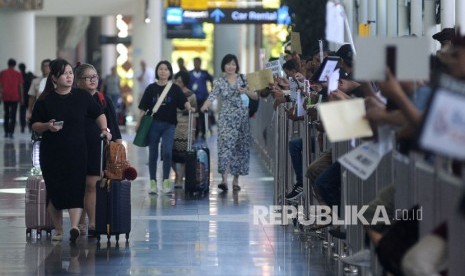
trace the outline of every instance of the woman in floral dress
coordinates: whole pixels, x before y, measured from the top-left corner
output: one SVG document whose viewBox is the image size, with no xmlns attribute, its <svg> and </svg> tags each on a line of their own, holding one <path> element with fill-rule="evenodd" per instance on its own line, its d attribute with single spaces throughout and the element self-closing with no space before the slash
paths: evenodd
<svg viewBox="0 0 465 276">
<path fill-rule="evenodd" d="M 217 187 L 224 191 L 228 190 L 227 178 L 228 174 L 233 174 L 233 178 L 232 187 L 235 192 L 241 189 L 238 183 L 239 175 L 248 175 L 249 169 L 250 144 L 251 140 L 248 110 L 248 104 L 249 98 L 258 99 L 258 95 L 253 91 L 248 91 L 246 79 L 239 74 L 239 66 L 237 56 L 228 53 L 223 59 L 221 65 L 223 76 L 213 82 L 213 89 L 207 100 L 201 108 L 202 112 L 206 111 L 211 104 L 217 97 L 221 98 L 221 104 L 218 122 L 218 139 L 217 143 L 218 151 L 218 171 L 222 176 L 222 181 Z"/>
</svg>

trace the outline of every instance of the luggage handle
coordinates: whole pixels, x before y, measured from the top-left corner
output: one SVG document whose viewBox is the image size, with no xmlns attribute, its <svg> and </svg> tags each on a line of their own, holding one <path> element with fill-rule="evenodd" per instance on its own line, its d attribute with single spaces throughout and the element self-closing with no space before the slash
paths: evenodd
<svg viewBox="0 0 465 276">
<path fill-rule="evenodd" d="M 192 149 L 192 138 L 193 120 L 193 115 L 191 110 L 189 110 L 188 113 L 188 136 L 187 151 L 191 151 Z"/>
<path fill-rule="evenodd" d="M 102 136 L 99 138 L 101 138 L 100 161 L 100 174 L 101 186 L 103 189 L 104 185 L 104 180 L 103 182 L 104 176 L 103 164 L 104 160 L 104 148 L 106 140 L 106 136 Z"/>
</svg>

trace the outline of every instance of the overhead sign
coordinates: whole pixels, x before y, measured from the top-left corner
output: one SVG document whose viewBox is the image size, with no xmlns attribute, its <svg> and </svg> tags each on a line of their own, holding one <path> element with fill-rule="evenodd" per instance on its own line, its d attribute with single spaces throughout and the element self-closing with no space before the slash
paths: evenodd
<svg viewBox="0 0 465 276">
<path fill-rule="evenodd" d="M 206 10 L 208 7 L 208 0 L 182 0 L 181 2 L 181 6 L 183 9 L 198 10 Z"/>
<path fill-rule="evenodd" d="M 283 7 L 279 9 L 251 8 L 221 8 L 209 9 L 209 22 L 216 24 L 268 24 L 272 23 L 277 24 L 290 24 L 290 18 L 288 13 L 288 9 Z"/>
<path fill-rule="evenodd" d="M 171 25 L 192 24 L 201 22 L 205 22 L 217 24 L 280 24 L 289 25 L 291 22 L 287 6 L 283 6 L 278 9 L 254 8 L 217 8 L 205 10 L 196 10 L 184 9 L 180 7 L 170 7 L 166 9 L 166 24 Z"/>
</svg>

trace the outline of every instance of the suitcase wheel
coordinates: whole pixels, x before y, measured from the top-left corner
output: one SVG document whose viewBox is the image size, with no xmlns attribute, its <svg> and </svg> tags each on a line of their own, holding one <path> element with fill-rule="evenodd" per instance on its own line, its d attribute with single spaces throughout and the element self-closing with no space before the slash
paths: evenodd
<svg viewBox="0 0 465 276">
<path fill-rule="evenodd" d="M 119 234 L 116 234 L 115 237 L 117 243 L 119 240 Z"/>
<path fill-rule="evenodd" d="M 46 233 L 47 237 L 51 237 L 52 233 L 52 230 L 47 230 Z"/>
<path fill-rule="evenodd" d="M 107 239 L 108 243 L 110 243 L 111 235 L 107 234 Z"/>
<path fill-rule="evenodd" d="M 27 228 L 26 231 L 26 237 L 29 238 L 31 237 L 31 229 Z"/>
<path fill-rule="evenodd" d="M 127 233 L 125 234 L 126 242 L 128 242 L 129 238 L 129 233 Z"/>
<path fill-rule="evenodd" d="M 41 232 L 40 229 L 37 233 L 37 239 L 41 239 Z"/>
<path fill-rule="evenodd" d="M 97 240 L 98 246 L 100 244 L 100 240 L 101 238 L 99 233 L 97 236 Z"/>
</svg>

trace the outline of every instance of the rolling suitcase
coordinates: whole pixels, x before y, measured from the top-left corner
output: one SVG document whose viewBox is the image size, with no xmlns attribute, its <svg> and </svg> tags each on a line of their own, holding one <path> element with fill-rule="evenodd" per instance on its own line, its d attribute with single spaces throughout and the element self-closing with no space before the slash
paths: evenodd
<svg viewBox="0 0 465 276">
<path fill-rule="evenodd" d="M 46 206 L 46 190 L 45 183 L 41 175 L 32 175 L 27 178 L 25 197 L 25 213 L 26 235 L 27 238 L 35 238 L 40 239 L 43 230 L 46 231 L 47 236 L 51 236 L 51 232 L 54 228 L 54 224 L 49 215 Z M 33 154 L 32 152 L 33 167 L 32 172 L 35 173 L 40 174 L 39 153 L 40 140 L 33 143 Z"/>
<path fill-rule="evenodd" d="M 192 112 L 189 112 L 188 127 L 188 142 L 186 154 L 185 175 L 185 192 L 188 194 L 196 194 L 194 193 L 206 194 L 209 192 L 210 176 L 210 151 L 206 145 L 192 147 L 192 135 L 193 117 Z M 206 121 L 208 123 L 207 113 L 205 113 Z"/>
<path fill-rule="evenodd" d="M 100 243 L 100 235 L 107 235 L 107 243 L 110 244 L 110 239 L 113 234 L 116 240 L 116 246 L 118 246 L 119 236 L 121 234 L 125 234 L 126 239 L 126 243 L 128 243 L 129 235 L 131 228 L 131 182 L 126 180 L 119 180 L 103 178 L 103 159 L 105 156 L 103 152 L 104 144 L 104 139 L 102 139 L 101 150 L 101 169 L 102 179 L 96 182 L 96 218 L 95 233 L 97 237 L 98 246 Z"/>
</svg>

